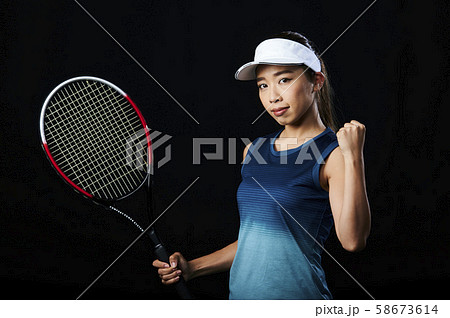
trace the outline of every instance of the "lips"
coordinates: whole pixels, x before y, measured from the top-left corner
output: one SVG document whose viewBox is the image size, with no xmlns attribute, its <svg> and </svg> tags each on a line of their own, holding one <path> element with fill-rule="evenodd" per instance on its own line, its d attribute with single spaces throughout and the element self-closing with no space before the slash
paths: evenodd
<svg viewBox="0 0 450 318">
<path fill-rule="evenodd" d="M 274 114 L 274 115 L 278 117 L 281 116 L 288 110 L 289 106 L 285 106 L 287 107 L 280 107 L 274 108 L 271 110 Z"/>
</svg>

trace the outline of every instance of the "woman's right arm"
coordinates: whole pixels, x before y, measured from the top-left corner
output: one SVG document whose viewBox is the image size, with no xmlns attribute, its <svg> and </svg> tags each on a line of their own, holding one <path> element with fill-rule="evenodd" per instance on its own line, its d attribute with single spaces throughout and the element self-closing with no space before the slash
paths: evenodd
<svg viewBox="0 0 450 318">
<path fill-rule="evenodd" d="M 217 251 L 190 261 L 188 261 L 183 257 L 181 253 L 177 252 L 173 254 L 169 257 L 169 264 L 156 260 L 152 263 L 154 267 L 158 268 L 158 272 L 163 284 L 167 285 L 172 284 L 178 281 L 181 274 L 186 281 L 187 281 L 193 278 L 226 271 L 230 269 L 236 253 L 238 241 L 236 240 L 235 242 Z M 243 152 L 243 160 L 244 160 L 251 144 L 250 142 L 245 148 Z"/>
<path fill-rule="evenodd" d="M 158 272 L 163 284 L 167 285 L 172 284 L 178 281 L 181 274 L 186 281 L 187 281 L 193 278 L 201 276 L 213 274 L 226 271 L 231 268 L 237 248 L 237 241 L 213 253 L 188 261 L 178 252 L 171 255 L 169 259 L 170 265 L 166 263 L 156 260 L 152 263 L 154 267 L 158 268 Z"/>
</svg>

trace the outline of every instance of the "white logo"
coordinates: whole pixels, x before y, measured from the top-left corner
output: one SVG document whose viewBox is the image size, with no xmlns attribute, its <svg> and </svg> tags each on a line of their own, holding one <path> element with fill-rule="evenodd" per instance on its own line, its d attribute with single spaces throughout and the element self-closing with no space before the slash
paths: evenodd
<svg viewBox="0 0 450 318">
<path fill-rule="evenodd" d="M 125 146 L 126 150 L 126 164 L 139 170 L 147 170 L 151 174 L 155 173 L 154 172 L 155 159 L 153 154 L 156 149 L 173 137 L 155 130 L 150 133 L 150 129 L 146 128 L 143 128 L 128 138 L 127 138 Z M 171 160 L 171 146 L 169 143 L 164 150 L 164 157 L 157 162 L 157 168 L 161 167 Z M 148 144 L 149 140 L 151 141 L 150 154 L 148 153 Z M 149 154 L 152 158 L 148 158 Z M 150 160 L 150 165 L 147 164 Z"/>
</svg>

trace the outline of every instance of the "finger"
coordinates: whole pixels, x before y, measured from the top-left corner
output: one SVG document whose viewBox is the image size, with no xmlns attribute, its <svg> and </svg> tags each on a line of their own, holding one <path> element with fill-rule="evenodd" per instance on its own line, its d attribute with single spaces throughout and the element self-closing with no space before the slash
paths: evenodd
<svg viewBox="0 0 450 318">
<path fill-rule="evenodd" d="M 171 267 L 176 268 L 178 264 L 179 257 L 178 253 L 176 253 L 172 254 L 169 258 L 169 262 L 171 266 Z"/>
<path fill-rule="evenodd" d="M 174 278 L 169 280 L 162 280 L 162 283 L 166 285 L 169 285 L 175 283 L 179 281 L 179 276 L 178 276 Z"/>
<path fill-rule="evenodd" d="M 181 275 L 182 274 L 181 270 L 177 270 L 172 273 L 165 275 L 160 275 L 161 279 L 165 281 L 167 281 L 172 279 L 176 277 Z"/>
<path fill-rule="evenodd" d="M 346 123 L 345 122 L 344 127 L 355 127 L 356 125 L 352 123 Z"/>
<path fill-rule="evenodd" d="M 363 125 L 361 123 L 355 120 L 351 120 L 350 123 L 357 125 Z"/>
<path fill-rule="evenodd" d="M 158 270 L 158 274 L 160 275 L 164 275 L 162 276 L 172 274 L 174 272 L 178 270 L 179 269 L 172 267 L 168 267 L 170 268 L 159 268 Z"/>
<path fill-rule="evenodd" d="M 366 128 L 365 125 L 355 120 L 351 120 L 350 123 L 359 128 L 363 130 L 367 129 Z"/>
<path fill-rule="evenodd" d="M 157 259 L 158 260 L 153 261 L 152 265 L 157 268 L 166 268 L 170 267 L 169 264 L 168 264 Z"/>
</svg>

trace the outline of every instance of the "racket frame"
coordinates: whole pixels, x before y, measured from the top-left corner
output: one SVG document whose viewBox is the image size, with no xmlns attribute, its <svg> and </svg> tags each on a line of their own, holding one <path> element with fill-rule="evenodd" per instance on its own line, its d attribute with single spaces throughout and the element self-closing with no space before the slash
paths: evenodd
<svg viewBox="0 0 450 318">
<path fill-rule="evenodd" d="M 47 158 L 59 176 L 63 179 L 65 183 L 69 185 L 77 192 L 87 198 L 92 200 L 96 203 L 106 207 L 116 202 L 122 200 L 133 194 L 141 188 L 150 177 L 151 167 L 153 157 L 149 129 L 143 116 L 139 109 L 136 105 L 126 93 L 118 87 L 112 83 L 100 78 L 91 76 L 79 76 L 77 77 L 71 78 L 61 83 L 51 91 L 45 100 L 40 115 L 40 125 L 39 125 L 41 140 L 41 145 L 45 153 Z M 97 81 L 109 86 L 125 97 L 135 110 L 143 126 L 147 140 L 147 173 L 141 183 L 130 192 L 119 198 L 108 200 L 97 198 L 83 189 L 68 178 L 60 168 L 54 159 L 48 147 L 45 135 L 44 126 L 45 114 L 48 104 L 57 91 L 66 85 L 72 82 L 80 81 L 83 80 L 88 80 Z"/>
</svg>

